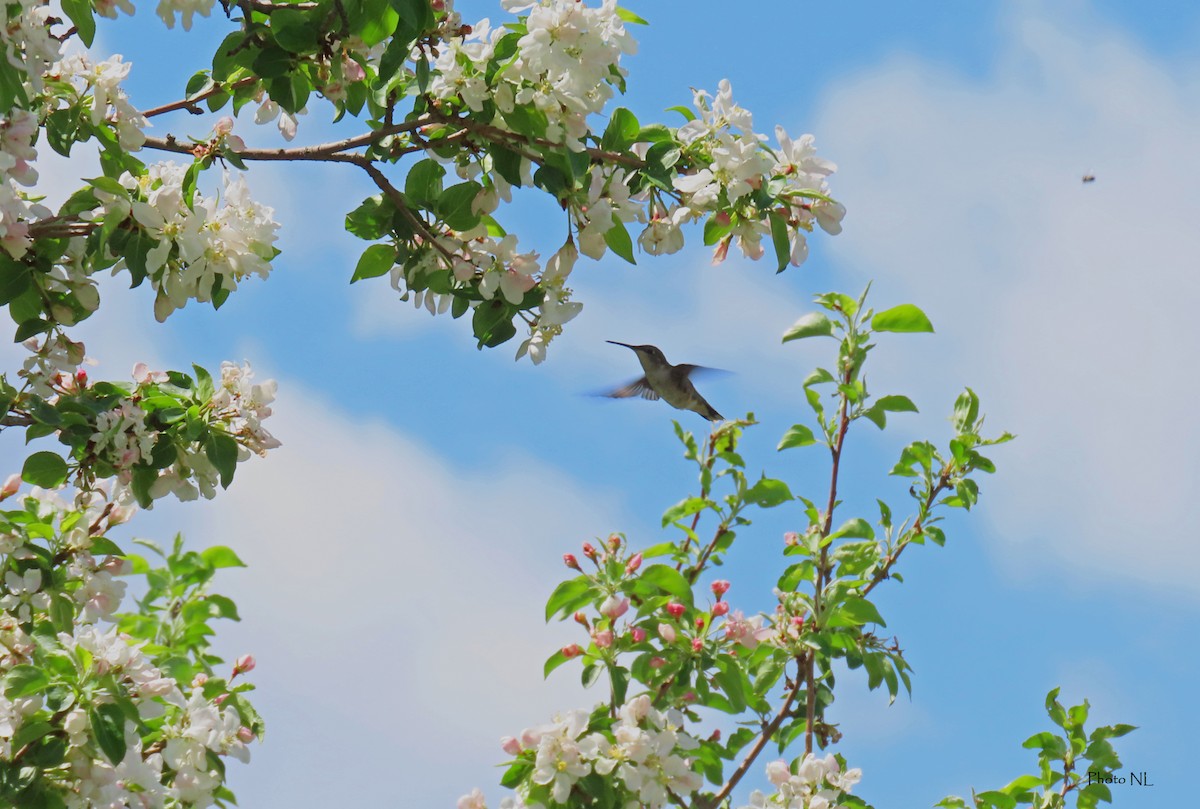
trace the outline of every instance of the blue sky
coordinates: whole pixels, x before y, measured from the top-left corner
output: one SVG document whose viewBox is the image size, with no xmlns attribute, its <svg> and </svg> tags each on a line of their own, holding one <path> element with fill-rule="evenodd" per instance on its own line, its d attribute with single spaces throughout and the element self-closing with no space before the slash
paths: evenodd
<svg viewBox="0 0 1200 809">
<path fill-rule="evenodd" d="M 1045 727 L 1042 697 L 1060 684 L 1067 700 L 1092 699 L 1095 719 L 1141 726 L 1118 745 L 1127 769 L 1149 772 L 1155 788 L 1117 794 L 1117 805 L 1170 805 L 1188 793 L 1187 709 L 1197 655 L 1181 642 L 1198 612 L 1190 502 L 1197 487 L 1194 357 L 1199 166 L 1192 156 L 1200 129 L 1199 11 L 1190 4 L 1117 2 L 921 4 L 756 2 L 733 14 L 728 3 L 629 4 L 653 24 L 641 30 L 625 103 L 645 121 L 727 76 L 761 131 L 814 132 L 821 154 L 840 164 L 831 187 L 849 209 L 842 236 L 813 238 L 809 264 L 776 277 L 772 267 L 734 259 L 712 268 L 702 247 L 631 268 L 614 257 L 581 266 L 571 280 L 585 308 L 538 369 L 511 361 L 516 344 L 478 353 L 465 324 L 415 311 L 382 282 L 347 285 L 361 244 L 341 231 L 342 216 L 372 189 L 344 167 L 252 166 L 249 186 L 285 223 L 271 279 L 244 285 L 219 313 L 193 306 L 154 325 L 149 292 L 105 285 L 102 313 L 82 329 L 101 376 L 124 376 L 137 359 L 170 368 L 242 358 L 281 383 L 273 429 L 285 447 L 240 469 L 235 487 L 211 503 L 159 506 L 132 523 L 134 534 L 163 537 L 182 529 L 193 545 L 232 544 L 252 566 L 219 582 L 242 607 L 243 622 L 221 633 L 228 656 L 253 651 L 268 736 L 250 765 L 230 768 L 241 806 L 445 806 L 477 784 L 496 797 L 498 737 L 544 721 L 554 710 L 591 704 L 567 668 L 542 683 L 541 660 L 575 633 L 540 621 L 543 601 L 562 574 L 560 554 L 617 529 L 642 546 L 662 541 L 658 515 L 693 489 L 669 421 L 700 431 L 705 422 L 657 403 L 599 400 L 582 394 L 637 376 L 633 356 L 603 340 L 657 343 L 672 361 L 706 364 L 737 372 L 704 380 L 703 393 L 727 417 L 753 410 L 762 423 L 747 435 L 747 459 L 807 494 L 826 486 L 827 459 L 814 449 L 774 454 L 780 433 L 807 414 L 796 398 L 808 369 L 829 359 L 820 345 L 779 346 L 778 337 L 823 290 L 857 291 L 871 278 L 877 306 L 913 301 L 930 313 L 938 333 L 881 340 L 870 376 L 875 392 L 908 394 L 923 411 L 880 434 L 867 425 L 849 440 L 846 515 L 882 496 L 902 509 L 905 486 L 885 476 L 902 444 L 925 435 L 944 443 L 952 397 L 968 383 L 980 394 L 991 426 L 1020 436 L 993 454 L 999 468 L 975 513 L 950 520 L 946 549 L 917 549 L 905 560 L 905 584 L 882 588 L 878 602 L 915 668 L 913 696 L 892 706 L 855 674 L 844 677 L 832 718 L 847 736 L 838 749 L 865 772 L 859 793 L 878 806 L 928 806 L 948 794 L 999 786 L 1034 767 L 1020 741 Z M 148 5 L 134 19 L 101 25 L 99 46 L 134 62 L 128 89 L 142 108 L 173 100 L 229 23 L 202 19 L 190 35 L 164 30 Z M 778 510 L 755 521 L 726 569 L 734 606 L 767 609 L 783 534 L 804 518 Z M 528 242 L 550 251 L 561 229 L 551 207 L 525 198 L 504 220 Z M 92 172 L 82 157 L 42 168 L 57 188 Z M 209 119 L 156 118 L 154 134 L 205 134 Z M 327 111 L 314 103 L 296 142 L 325 140 Z M 496 3 L 460 3 L 465 18 L 505 18 Z M 249 121 L 235 131 L 265 142 Z M 13 465 L 20 447 L 0 446 Z"/>
</svg>

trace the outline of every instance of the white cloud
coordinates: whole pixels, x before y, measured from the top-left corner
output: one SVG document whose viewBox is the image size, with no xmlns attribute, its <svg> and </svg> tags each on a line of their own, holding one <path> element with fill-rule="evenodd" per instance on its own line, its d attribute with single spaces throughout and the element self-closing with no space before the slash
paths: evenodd
<svg viewBox="0 0 1200 809">
<path fill-rule="evenodd" d="M 1200 386 L 1192 369 L 1200 322 L 1193 313 L 1200 282 L 1197 272 L 1200 166 L 1192 157 L 1200 129 L 1200 97 L 1183 70 L 1156 61 L 1082 11 L 1034 12 L 1026 8 L 1007 16 L 1007 46 L 994 73 L 980 80 L 952 76 L 945 67 L 900 56 L 833 89 L 815 128 L 840 167 L 838 191 L 850 209 L 846 232 L 831 248 L 858 273 L 878 278 L 876 301 L 908 297 L 924 305 L 939 329 L 939 337 L 923 344 L 931 353 L 904 353 L 879 378 L 925 380 L 948 401 L 960 379 L 979 389 L 994 425 L 1020 434 L 1020 441 L 996 453 L 1001 472 L 988 486 L 996 529 L 1011 546 L 1006 556 L 1015 568 L 1051 551 L 1062 569 L 1103 579 L 1106 571 L 1196 593 L 1190 566 L 1198 548 L 1187 523 L 1197 479 L 1197 426 L 1191 410 Z M 1095 184 L 1080 183 L 1087 172 L 1096 174 Z"/>
<path fill-rule="evenodd" d="M 184 515 L 192 542 L 229 544 L 249 563 L 249 571 L 227 575 L 217 589 L 236 596 L 245 623 L 221 630 L 222 646 L 232 655 L 252 650 L 261 664 L 254 675 L 270 726 L 252 770 L 232 783 L 244 804 L 336 805 L 353 783 L 357 802 L 382 805 L 395 799 L 398 783 L 414 805 L 447 805 L 474 786 L 494 783 L 491 766 L 505 758 L 496 745 L 499 737 L 545 721 L 558 709 L 589 706 L 603 695 L 580 691 L 577 667 L 568 666 L 543 683 L 540 663 L 558 646 L 581 639 L 573 624 L 542 628 L 542 605 L 563 572 L 560 554 L 617 526 L 613 504 L 577 489 L 562 472 L 530 458 L 508 457 L 503 463 L 461 468 L 438 459 L 437 453 L 378 422 L 355 423 L 294 382 L 287 382 L 271 427 L 285 442 L 267 461 L 243 465 L 234 486 L 213 504 L 162 509 L 140 517 L 139 530 L 173 531 Z"/>
</svg>

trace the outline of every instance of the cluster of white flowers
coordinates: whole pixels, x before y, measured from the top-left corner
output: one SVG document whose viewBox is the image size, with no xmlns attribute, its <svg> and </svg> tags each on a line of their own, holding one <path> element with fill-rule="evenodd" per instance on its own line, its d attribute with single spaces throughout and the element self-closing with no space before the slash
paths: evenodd
<svg viewBox="0 0 1200 809">
<path fill-rule="evenodd" d="M 127 574 L 132 571 L 132 562 L 116 557 L 109 557 L 98 563 L 92 555 L 85 551 L 76 551 L 68 567 L 68 579 L 78 581 L 79 585 L 72 595 L 80 607 L 78 620 L 82 623 L 90 623 L 101 619 L 110 620 L 124 598 L 127 583 L 113 577 Z"/>
<path fill-rule="evenodd" d="M 577 151 L 583 149 L 582 139 L 588 132 L 587 116 L 601 111 L 614 94 L 613 83 L 625 72 L 619 65 L 622 55 L 636 53 L 636 42 L 626 31 L 615 0 L 606 0 L 597 8 L 575 0 L 502 0 L 502 6 L 511 13 L 528 12 L 524 32 L 519 40 L 517 53 L 490 89 L 485 78 L 486 67 L 500 39 L 509 32 L 505 27 L 491 29 L 487 19 L 475 24 L 467 37 L 449 39 L 435 62 L 436 73 L 430 84 L 430 93 L 441 98 L 461 97 L 471 110 L 480 111 L 489 94 L 503 113 L 510 113 L 517 107 L 533 109 L 547 116 L 546 138 Z"/>
<path fill-rule="evenodd" d="M 74 89 L 76 97 L 55 97 L 69 107 L 90 95 L 87 105 L 90 109 L 90 119 L 93 126 L 108 121 L 115 125 L 120 144 L 127 151 L 137 151 L 145 142 L 144 130 L 150 123 L 130 102 L 120 84 L 129 74 L 131 64 L 124 62 L 122 56 L 116 55 L 94 64 L 85 53 L 77 53 L 66 57 L 52 66 L 48 74 Z"/>
<path fill-rule="evenodd" d="M 575 203 L 572 211 L 578 227 L 580 252 L 597 260 L 605 254 L 607 247 L 604 236 L 619 223 L 644 222 L 646 218 L 644 207 L 646 196 L 642 194 L 632 199 L 628 188 L 626 171 L 622 168 L 603 168 L 596 166 L 591 169 L 589 186 L 585 197 Z"/>
<path fill-rule="evenodd" d="M 845 210 L 839 203 L 829 201 L 826 178 L 837 170 L 834 164 L 816 156 L 811 134 L 793 141 L 781 127 L 775 127 L 779 148 L 776 153 L 763 147 L 764 136 L 754 133 L 751 113 L 734 102 L 729 80 L 721 80 L 716 98 L 704 91 L 694 91 L 694 105 L 700 115 L 678 129 L 679 140 L 690 149 L 702 151 L 711 157 L 711 166 L 676 178 L 673 185 L 681 195 L 681 207 L 657 213 L 654 235 L 642 234 L 647 242 L 674 245 L 678 240 L 672 227 L 698 217 L 705 211 L 721 210 L 726 203 L 734 206 L 773 179 L 781 182 L 771 195 L 788 200 L 787 224 L 791 226 L 791 262 L 797 266 L 807 258 L 807 244 L 804 232 L 812 229 L 814 221 L 831 234 L 839 233 Z M 761 215 L 740 217 L 732 230 L 744 255 L 755 260 L 763 256 L 762 238 L 771 231 Z M 715 261 L 724 260 L 731 239 L 726 239 L 717 245 Z"/>
<path fill-rule="evenodd" d="M 129 636 L 119 633 L 115 625 L 104 631 L 93 624 L 79 623 L 74 628 L 73 634 L 59 633 L 58 640 L 69 653 L 80 647 L 90 653 L 94 673 L 98 676 L 111 675 L 128 686 L 141 715 L 146 718 L 162 715 L 163 706 L 154 701 L 155 697 L 169 697 L 179 691 L 176 682 L 162 673 L 142 651 L 142 644 L 132 642 Z M 179 694 L 174 701 L 181 704 L 183 698 Z"/>
<path fill-rule="evenodd" d="M 4 51 L 4 58 L 12 65 L 26 74 L 26 85 L 36 92 L 42 88 L 42 76 L 61 55 L 62 43 L 52 35 L 50 21 L 55 15 L 55 10 L 51 5 L 40 0 L 19 0 L 7 5 L 7 17 L 4 26 L 0 28 L 0 46 Z"/>
<path fill-rule="evenodd" d="M 277 385 L 275 379 L 259 383 L 252 382 L 253 374 L 249 362 L 240 367 L 233 362 L 222 362 L 220 385 L 209 402 L 214 416 L 226 424 L 227 432 L 240 439 L 240 445 L 248 456 L 250 450 L 264 457 L 267 450 L 279 447 L 281 443 L 267 431 L 261 422 L 273 413 L 269 405 L 275 400 Z"/>
<path fill-rule="evenodd" d="M 74 635 L 60 632 L 59 641 L 68 652 L 79 648 L 88 651 L 95 676 L 112 676 L 128 687 L 134 703 L 143 719 L 162 716 L 169 704 L 179 710 L 171 722 L 163 727 L 165 742 L 160 751 L 146 754 L 130 723 L 126 725 L 127 756 L 115 766 L 88 753 L 90 718 L 82 706 L 71 709 L 64 722 L 71 748 L 67 755 L 75 781 L 67 785 L 68 806 L 163 807 L 168 799 L 201 806 L 210 805 L 213 791 L 223 782 L 219 773 L 209 764 L 209 752 L 248 762 L 250 755 L 247 743 L 254 738 L 233 707 L 223 708 L 205 698 L 200 687 L 204 680 L 200 677 L 188 698 L 176 682 L 155 667 L 143 653 L 141 644 L 133 643 L 113 627 L 104 632 L 93 626 L 77 626 Z M 163 782 L 164 765 L 171 770 L 166 786 Z"/>
<path fill-rule="evenodd" d="M 22 344 L 30 353 L 17 375 L 26 381 L 30 391 L 36 395 L 46 399 L 56 396 L 60 390 L 73 389 L 80 364 L 85 362 L 85 348 L 83 342 L 73 341 L 60 332 L 52 332 L 43 339 L 31 337 Z"/>
<path fill-rule="evenodd" d="M 528 354 L 536 365 L 544 360 L 546 346 L 582 308 L 582 304 L 571 301 L 571 289 L 564 285 L 580 253 L 572 242 L 567 242 L 542 268 L 537 251 L 519 252 L 517 236 L 509 234 L 497 239 L 489 235 L 486 226 L 482 223 L 470 231 L 462 232 L 447 231 L 437 237 L 438 249 L 425 252 L 417 261 L 393 267 L 390 273 L 390 284 L 404 295 L 411 295 L 416 307 L 425 309 L 434 315 L 449 311 L 454 296 L 428 290 L 410 291 L 409 286 L 419 278 L 448 264 L 455 280 L 463 284 L 478 282 L 478 289 L 485 300 L 491 300 L 498 295 L 510 304 L 520 304 L 528 292 L 540 283 L 543 297 L 531 325 L 531 335 L 518 350 L 517 359 Z M 509 198 L 510 188 L 497 176 L 494 187 L 481 191 L 480 197 Z M 460 173 L 469 176 L 478 170 L 478 164 L 460 168 Z"/>
<path fill-rule="evenodd" d="M 174 28 L 177 13 L 181 18 L 182 27 L 186 32 L 191 29 L 194 15 L 198 14 L 203 17 L 209 17 L 215 0 L 160 0 L 156 9 L 156 13 L 169 29 Z"/>
<path fill-rule="evenodd" d="M 189 208 L 184 187 L 188 168 L 170 161 L 151 165 L 145 174 L 136 177 L 127 172 L 119 180 L 134 198 L 96 188 L 95 194 L 101 202 L 103 216 L 129 214 L 158 244 L 147 253 L 146 269 L 156 290 L 155 315 L 161 322 L 192 299 L 202 302 L 211 300 L 215 287 L 231 293 L 240 281 L 253 273 L 264 279 L 270 272 L 270 260 L 277 254 L 273 244 L 280 224 L 273 220 L 274 210 L 251 199 L 243 175 L 224 177 L 223 201 L 196 193 Z M 123 260 L 114 267 L 114 273 L 125 267 Z"/>
<path fill-rule="evenodd" d="M 36 183 L 38 175 L 31 162 L 38 156 L 32 144 L 38 129 L 37 116 L 28 111 L 14 108 L 0 122 L 0 243 L 9 254 L 19 258 L 27 251 L 31 243 L 28 233 L 28 222 L 50 215 L 49 209 L 30 201 L 17 185 L 29 187 Z"/>
<path fill-rule="evenodd" d="M 556 718 L 553 723 L 524 730 L 519 738 L 507 737 L 500 742 L 504 750 L 515 757 L 527 751 L 533 751 L 532 783 L 550 789 L 550 798 L 555 804 L 566 805 L 576 783 L 591 772 L 609 777 L 629 794 L 632 805 L 647 809 L 660 809 L 668 803 L 670 794 L 688 796 L 702 787 L 703 779 L 692 768 L 686 753 L 697 748 L 700 744 L 683 730 L 683 716 L 676 710 L 661 711 L 654 709 L 649 695 L 642 695 L 628 700 L 618 711 L 619 720 L 608 734 L 596 732 L 585 735 L 589 718 L 587 711 L 577 710 Z M 501 809 L 535 809 L 526 789 L 500 803 Z M 458 809 L 487 809 L 482 793 L 477 789 L 459 800 Z"/>
<path fill-rule="evenodd" d="M 0 755 L 4 760 L 11 761 L 14 752 L 12 748 L 12 740 L 14 736 L 24 723 L 25 719 L 42 708 L 43 702 L 41 695 L 34 695 L 10 700 L 0 693 Z"/>
<path fill-rule="evenodd" d="M 106 629 L 95 624 L 100 620 L 110 621 L 125 594 L 125 583 L 112 579 L 133 569 L 129 561 L 111 557 L 99 564 L 87 550 L 94 543 L 89 527 L 106 519 L 110 527 L 128 518 L 128 514 L 98 491 L 81 493 L 70 506 L 56 492 L 35 488 L 25 496 L 37 502 L 38 517 L 48 525 L 55 525 L 62 547 L 72 551 L 67 568 L 67 582 L 80 582 L 72 594 L 81 607 L 71 631 L 57 633 L 58 646 L 85 668 L 84 677 L 111 677 L 124 688 L 142 719 L 156 719 L 173 709 L 162 728 L 163 742 L 146 752 L 132 722 L 125 722 L 126 755 L 114 765 L 95 753 L 94 731 L 87 704 L 75 704 L 62 719 L 68 742 L 67 769 L 59 774 L 60 796 L 68 807 L 128 807 L 132 809 L 160 809 L 181 804 L 208 806 L 223 780 L 209 758 L 211 754 L 247 761 L 253 734 L 232 706 L 222 706 L 223 698 L 207 699 L 202 690 L 207 677 L 198 675 L 189 694 L 152 662 L 141 643 L 111 625 Z M 37 647 L 21 625 L 50 607 L 50 597 L 37 567 L 20 574 L 7 569 L 0 588 L 0 673 L 31 661 Z M 12 758 L 12 739 L 29 719 L 44 707 L 41 694 L 12 700 L 0 695 L 0 757 Z M 23 542 L 6 535 L 0 538 L 0 549 L 15 559 L 37 558 Z M 0 490 L 0 499 L 13 496 L 20 487 L 11 477 Z M 253 667 L 239 662 L 242 672 Z"/>
<path fill-rule="evenodd" d="M 149 458 L 154 449 L 157 433 L 146 425 L 146 413 L 133 401 L 126 399 L 119 406 L 108 412 L 100 414 L 96 420 L 96 431 L 91 437 L 96 455 L 103 457 L 117 470 L 119 480 L 125 483 L 130 481 L 132 466 Z"/>
<path fill-rule="evenodd" d="M 474 25 L 470 34 L 464 37 L 451 37 L 447 39 L 433 64 L 435 71 L 430 81 L 429 92 L 435 97 L 445 99 L 460 97 L 472 111 L 481 112 L 490 92 L 484 73 L 487 64 L 494 54 L 495 40 L 504 33 L 504 29 L 491 30 L 489 19 L 483 19 Z"/>
<path fill-rule="evenodd" d="M 120 84 L 131 68 L 119 55 L 94 64 L 83 53 L 62 57 L 62 43 L 50 32 L 55 10 L 48 4 L 31 0 L 10 4 L 5 26 L 0 27 L 0 45 L 8 62 L 24 72 L 23 89 L 30 96 L 41 94 L 51 80 L 53 89 L 40 101 L 46 114 L 62 106 L 87 105 L 92 126 L 108 123 L 115 127 L 121 146 L 130 151 L 138 150 L 146 140 L 143 131 L 149 122 L 130 102 Z M 29 223 L 52 216 L 48 208 L 30 201 L 18 185 L 31 186 L 37 181 L 37 173 L 32 164 L 37 156 L 33 143 L 39 126 L 37 114 L 28 109 L 0 110 L 5 117 L 0 122 L 0 244 L 14 257 L 20 257 L 30 248 Z"/>
<path fill-rule="evenodd" d="M 821 759 L 808 752 L 793 774 L 787 762 L 780 760 L 769 763 L 766 767 L 767 778 L 778 790 L 770 796 L 756 790 L 750 795 L 750 803 L 740 809 L 832 809 L 838 806 L 842 796 L 850 793 L 852 789 L 861 779 L 861 770 L 857 768 L 842 770 L 840 764 L 831 753 Z"/>
</svg>

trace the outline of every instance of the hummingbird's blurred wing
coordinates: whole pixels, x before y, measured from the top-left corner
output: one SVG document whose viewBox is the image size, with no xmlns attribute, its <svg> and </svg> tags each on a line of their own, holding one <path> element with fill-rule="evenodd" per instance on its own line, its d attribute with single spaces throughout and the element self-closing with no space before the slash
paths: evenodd
<svg viewBox="0 0 1200 809">
<path fill-rule="evenodd" d="M 722 369 L 719 369 L 710 367 L 687 364 L 681 364 L 674 367 L 676 371 L 682 371 L 685 377 L 689 377 L 694 373 L 698 373 L 703 375 L 712 374 L 729 374 L 733 372 Z"/>
<path fill-rule="evenodd" d="M 602 394 L 601 395 L 611 398 L 627 398 L 638 396 L 648 400 L 657 400 L 661 397 L 649 384 L 645 376 L 643 376 L 622 387 L 616 389 Z"/>
</svg>

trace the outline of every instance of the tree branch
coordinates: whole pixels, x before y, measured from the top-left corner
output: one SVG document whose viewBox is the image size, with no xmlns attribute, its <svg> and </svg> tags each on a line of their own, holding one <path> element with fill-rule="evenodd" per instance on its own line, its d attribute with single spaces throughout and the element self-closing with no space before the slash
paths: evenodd
<svg viewBox="0 0 1200 809">
<path fill-rule="evenodd" d="M 714 797 L 709 805 L 709 809 L 714 809 L 731 794 L 733 790 L 745 775 L 765 746 L 789 715 L 791 707 L 803 683 L 803 679 L 798 675 L 805 669 L 805 657 L 811 662 L 811 652 L 796 656 L 798 678 L 790 689 L 783 704 L 773 719 L 764 726 L 756 742 L 738 767 Z"/>
<path fill-rule="evenodd" d="M 228 86 L 217 84 L 212 88 L 195 96 L 148 109 L 141 113 L 144 117 L 149 118 L 184 108 L 193 114 L 202 114 L 203 110 L 198 107 L 198 102 L 203 101 L 222 92 L 230 93 L 234 90 L 258 82 L 258 77 L 249 77 L 240 80 Z"/>
</svg>

